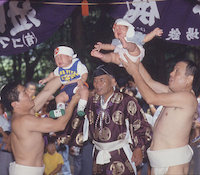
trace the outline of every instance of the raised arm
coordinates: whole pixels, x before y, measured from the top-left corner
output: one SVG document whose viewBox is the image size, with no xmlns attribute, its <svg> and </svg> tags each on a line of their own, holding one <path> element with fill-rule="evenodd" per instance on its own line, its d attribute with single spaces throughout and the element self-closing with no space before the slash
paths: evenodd
<svg viewBox="0 0 200 175">
<path fill-rule="evenodd" d="M 27 127 L 27 130 L 32 131 L 36 131 L 43 133 L 56 132 L 61 131 L 65 129 L 66 125 L 70 119 L 72 115 L 74 109 L 78 102 L 80 98 L 80 96 L 77 92 L 72 98 L 72 99 L 68 105 L 65 111 L 65 115 L 60 117 L 56 119 L 48 118 L 42 118 L 31 116 L 33 117 L 28 117 L 24 118 L 21 122 L 27 122 L 23 125 Z"/>
<path fill-rule="evenodd" d="M 115 46 L 111 44 L 106 44 L 99 42 L 98 42 L 94 45 L 94 49 L 98 51 L 103 50 L 114 50 L 115 48 Z"/>
<path fill-rule="evenodd" d="M 86 82 L 88 77 L 88 73 L 84 73 L 81 77 L 81 80 L 84 82 Z"/>
<path fill-rule="evenodd" d="M 60 78 L 58 77 L 56 77 L 54 78 L 46 84 L 46 85 L 43 89 L 36 97 L 34 100 L 35 105 L 33 109 L 35 113 L 36 112 L 39 111 L 46 102 L 51 95 L 55 93 L 57 89 L 61 86 Z"/>
<path fill-rule="evenodd" d="M 162 36 L 163 32 L 163 30 L 159 28 L 155 28 L 155 29 L 146 35 L 143 41 L 144 43 L 148 42 L 154 38 L 156 36 Z"/>
<path fill-rule="evenodd" d="M 171 107 L 186 108 L 196 105 L 195 102 L 196 104 L 194 97 L 191 93 L 187 92 L 178 92 L 174 93 L 170 92 L 168 88 L 164 88 L 168 86 L 165 86 L 155 81 L 151 80 L 149 80 L 155 82 L 154 87 L 156 83 L 158 86 L 155 88 L 158 89 L 158 87 L 163 88 L 159 93 L 155 91 L 149 86 L 143 77 L 139 61 L 139 60 L 135 63 L 131 62 L 130 59 L 127 58 L 128 63 L 122 61 L 124 66 L 129 74 L 133 77 L 137 87 L 142 96 L 148 104 L 160 105 L 165 106 Z M 146 73 L 145 70 L 143 73 Z M 148 78 L 150 79 L 150 75 Z M 163 90 L 167 89 L 166 90 L 166 91 Z M 188 100 L 183 100 L 186 99 Z"/>
<path fill-rule="evenodd" d="M 47 77 L 39 81 L 39 84 L 44 84 L 48 82 L 54 78 L 55 76 L 53 72 L 51 72 Z"/>
<path fill-rule="evenodd" d="M 145 68 L 141 62 L 139 64 L 139 71 L 146 84 L 156 92 L 159 93 L 165 93 L 169 92 L 169 90 L 168 86 L 165 85 L 152 79 L 152 78 Z"/>
</svg>

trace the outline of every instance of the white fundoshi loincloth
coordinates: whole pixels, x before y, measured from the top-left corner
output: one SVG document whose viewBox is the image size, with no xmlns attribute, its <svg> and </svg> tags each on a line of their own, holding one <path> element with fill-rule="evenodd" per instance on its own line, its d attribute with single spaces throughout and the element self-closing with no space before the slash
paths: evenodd
<svg viewBox="0 0 200 175">
<path fill-rule="evenodd" d="M 13 163 L 10 163 L 9 171 L 9 175 L 43 175 L 44 169 L 44 167 L 36 167 L 26 166 L 18 164 L 15 163 L 15 162 L 11 162 Z"/>
<path fill-rule="evenodd" d="M 191 161 L 193 155 L 193 151 L 191 147 L 188 145 L 185 146 L 172 149 L 168 149 L 152 151 L 151 152 L 150 147 L 147 151 L 147 152 L 151 167 L 153 167 L 155 175 L 163 175 L 167 172 L 169 167 L 172 166 L 180 165 L 188 163 Z"/>
<path fill-rule="evenodd" d="M 139 61 L 142 61 L 145 54 L 144 48 L 141 46 L 137 45 L 140 51 L 140 54 L 137 56 L 133 56 L 129 54 L 128 50 L 123 48 L 122 45 L 117 45 L 115 48 L 114 53 L 118 53 L 121 59 L 125 61 L 126 63 L 127 61 L 124 55 L 125 53 L 131 61 L 136 62 L 138 58 L 139 59 L 141 60 Z M 123 65 L 121 64 L 118 66 L 122 67 Z"/>
</svg>

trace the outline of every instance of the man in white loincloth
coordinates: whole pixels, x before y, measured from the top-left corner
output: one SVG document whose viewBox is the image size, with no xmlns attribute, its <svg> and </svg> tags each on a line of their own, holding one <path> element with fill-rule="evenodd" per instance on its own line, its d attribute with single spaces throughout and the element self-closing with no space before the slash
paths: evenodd
<svg viewBox="0 0 200 175">
<path fill-rule="evenodd" d="M 12 128 L 11 137 L 11 143 L 12 151 L 14 155 L 15 161 L 10 164 L 9 175 L 43 175 L 44 169 L 43 162 L 44 144 L 43 133 L 47 133 L 52 131 L 55 132 L 63 130 L 70 118 L 74 108 L 80 98 L 78 94 L 73 97 L 67 108 L 64 116 L 62 116 L 56 120 L 49 118 L 43 118 L 35 117 L 35 113 L 45 104 L 48 99 L 61 85 L 59 78 L 55 78 L 47 84 L 44 88 L 34 99 L 34 100 L 29 97 L 25 90 L 25 87 L 17 83 L 8 83 L 1 91 L 1 98 L 4 105 L 8 110 L 12 111 L 12 119 L 11 124 Z"/>
<path fill-rule="evenodd" d="M 170 73 L 169 84 L 168 86 L 162 84 L 153 80 L 139 60 L 135 64 L 126 56 L 128 63 L 122 61 L 124 66 L 129 74 L 132 75 L 140 92 L 147 103 L 157 105 L 162 105 L 163 108 L 154 126 L 153 131 L 153 139 L 150 147 L 147 151 L 150 162 L 152 169 L 152 175 L 170 175 L 174 174 L 178 175 L 187 175 L 189 167 L 189 163 L 191 159 L 193 154 L 192 150 L 188 144 L 189 138 L 194 116 L 197 110 L 197 101 L 195 96 L 199 96 L 200 86 L 200 74 L 199 69 L 193 62 L 186 60 L 181 61 L 176 64 L 173 71 Z"/>
</svg>

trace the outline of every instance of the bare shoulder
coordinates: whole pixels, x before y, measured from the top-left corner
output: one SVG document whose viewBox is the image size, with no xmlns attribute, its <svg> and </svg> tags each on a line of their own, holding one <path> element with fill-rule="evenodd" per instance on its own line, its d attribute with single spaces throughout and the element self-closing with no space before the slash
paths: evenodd
<svg viewBox="0 0 200 175">
<path fill-rule="evenodd" d="M 182 91 L 184 92 L 180 92 L 176 93 L 181 97 L 179 98 L 184 98 L 185 100 L 189 100 L 189 102 L 193 102 L 197 103 L 197 99 L 193 93 L 192 92 Z"/>
<path fill-rule="evenodd" d="M 194 94 L 190 92 L 184 91 L 181 91 L 177 92 L 173 92 L 163 93 L 156 96 L 158 97 L 154 99 L 155 104 L 164 106 L 169 107 L 174 107 L 187 109 L 190 108 L 196 108 L 197 106 L 197 100 Z M 154 104 L 153 102 L 152 104 Z"/>
<path fill-rule="evenodd" d="M 25 114 L 27 115 L 24 115 L 16 117 L 15 118 L 13 121 L 13 122 L 12 126 L 18 130 L 26 128 L 28 128 L 33 124 L 35 120 L 38 120 L 36 116 L 35 118 L 35 116 L 30 114 Z"/>
<path fill-rule="evenodd" d="M 40 118 L 30 114 L 29 115 L 25 115 L 22 119 L 24 121 L 22 121 L 26 126 L 29 125 L 36 123 L 40 120 Z"/>
<path fill-rule="evenodd" d="M 182 92 L 180 92 L 176 93 L 178 99 L 179 98 L 182 102 L 182 103 L 186 105 L 188 107 L 196 108 L 198 104 L 197 99 L 193 93 L 184 91 Z"/>
</svg>

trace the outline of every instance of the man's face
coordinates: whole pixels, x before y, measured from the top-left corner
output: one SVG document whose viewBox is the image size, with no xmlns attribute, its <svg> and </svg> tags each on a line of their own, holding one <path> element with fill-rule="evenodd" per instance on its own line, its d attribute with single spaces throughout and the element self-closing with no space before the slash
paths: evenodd
<svg viewBox="0 0 200 175">
<path fill-rule="evenodd" d="M 26 93 L 25 87 L 21 86 L 23 85 L 18 85 L 17 89 L 19 93 L 19 101 L 20 105 L 24 105 L 23 106 L 28 108 L 28 109 L 33 107 L 34 106 L 34 102 L 27 92 Z"/>
<path fill-rule="evenodd" d="M 188 76 L 185 75 L 186 71 L 187 63 L 183 62 L 178 62 L 175 66 L 173 70 L 170 74 L 169 83 L 169 88 L 173 91 L 175 92 L 180 91 L 184 91 L 186 88 L 188 80 Z"/>
<path fill-rule="evenodd" d="M 35 85 L 31 85 L 31 84 L 26 88 L 26 92 L 31 98 L 35 96 L 36 90 L 36 86 Z"/>
<path fill-rule="evenodd" d="M 114 24 L 113 27 L 114 35 L 116 39 L 117 37 L 117 39 L 126 37 L 126 34 L 128 30 L 128 27 L 123 25 Z"/>
<path fill-rule="evenodd" d="M 61 54 L 60 54 L 56 56 L 55 59 L 56 65 L 59 67 L 65 67 L 69 66 L 72 62 L 72 57 L 67 55 Z"/>
<path fill-rule="evenodd" d="M 106 99 L 112 94 L 114 90 L 113 88 L 116 84 L 115 79 L 108 75 L 101 75 L 96 77 L 95 77 L 93 81 L 93 83 L 95 91 L 97 94 L 102 96 Z"/>
</svg>

